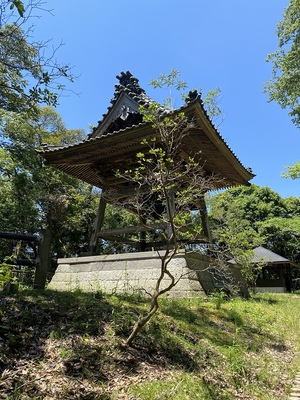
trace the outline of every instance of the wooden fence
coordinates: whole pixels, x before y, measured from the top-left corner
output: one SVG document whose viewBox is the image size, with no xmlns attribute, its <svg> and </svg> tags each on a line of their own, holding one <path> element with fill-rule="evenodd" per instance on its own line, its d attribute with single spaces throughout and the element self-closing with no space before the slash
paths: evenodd
<svg viewBox="0 0 300 400">
<path fill-rule="evenodd" d="M 39 235 L 33 235 L 21 234 L 5 232 L 0 232 L 0 239 L 12 240 L 17 241 L 22 241 L 26 242 L 31 245 L 32 249 L 34 250 L 35 258 L 18 258 L 13 261 L 13 264 L 21 266 L 31 266 L 35 267 L 35 273 L 34 278 L 33 287 L 37 289 L 44 289 L 46 283 L 47 273 L 50 267 L 51 253 L 51 236 L 49 230 L 45 229 L 46 230 L 41 231 Z M 8 291 L 13 291 L 13 286 L 12 288 L 10 283 L 8 286 Z M 4 261 L 0 258 L 0 264 Z"/>
</svg>

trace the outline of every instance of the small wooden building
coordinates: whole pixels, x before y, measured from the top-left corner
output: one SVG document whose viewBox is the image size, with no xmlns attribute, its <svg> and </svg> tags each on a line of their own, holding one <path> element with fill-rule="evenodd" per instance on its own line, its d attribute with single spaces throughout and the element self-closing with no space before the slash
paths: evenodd
<svg viewBox="0 0 300 400">
<path fill-rule="evenodd" d="M 77 144 L 66 146 L 45 146 L 40 152 L 50 165 L 68 174 L 102 189 L 103 193 L 111 189 L 115 190 L 119 198 L 128 196 L 132 188 L 116 171 L 135 167 L 138 153 L 148 151 L 144 140 L 151 140 L 155 134 L 152 122 L 144 122 L 140 110 L 140 106 L 146 107 L 153 102 L 139 85 L 138 80 L 128 71 L 122 73 L 117 77 L 119 84 L 115 86 L 115 92 L 107 112 L 85 141 Z M 199 174 L 203 172 L 203 167 L 207 176 L 216 175 L 222 178 L 214 189 L 243 185 L 249 185 L 249 181 L 255 176 L 251 170 L 244 167 L 214 126 L 204 109 L 200 95 L 195 91 L 189 94 L 184 105 L 178 110 L 168 113 L 171 119 L 179 110 L 194 121 L 189 130 L 182 145 L 181 154 L 183 158 L 191 156 L 199 163 Z M 98 217 L 93 230 L 90 246 L 92 253 L 99 238 L 118 240 L 118 232 L 103 232 L 102 230 L 106 201 L 102 195 L 99 206 Z M 204 235 L 209 238 L 209 230 L 204 200 L 202 197 L 194 207 L 201 211 L 201 215 Z M 128 232 L 132 232 L 136 228 L 128 227 Z M 140 251 L 146 249 L 145 243 L 140 248 Z"/>
<path fill-rule="evenodd" d="M 300 289 L 300 265 L 293 262 L 261 246 L 259 246 L 253 250 L 254 255 L 250 262 L 258 267 L 255 272 L 256 274 L 255 291 L 260 292 L 264 292 L 285 293 Z"/>
</svg>

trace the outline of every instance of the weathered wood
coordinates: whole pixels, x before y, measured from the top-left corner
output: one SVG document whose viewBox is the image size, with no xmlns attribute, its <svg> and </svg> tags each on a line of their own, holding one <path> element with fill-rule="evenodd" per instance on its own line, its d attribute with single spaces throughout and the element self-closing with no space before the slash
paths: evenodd
<svg viewBox="0 0 300 400">
<path fill-rule="evenodd" d="M 131 240 L 125 237 L 118 236 L 112 235 L 104 235 L 106 236 L 101 239 L 108 240 L 114 242 L 131 245 L 140 250 L 143 251 L 140 241 L 136 240 Z M 195 244 L 207 244 L 207 238 L 201 237 L 197 238 L 189 239 L 178 239 L 178 242 L 182 244 L 185 243 L 192 245 Z M 145 243 L 144 249 L 159 248 L 167 244 L 165 243 L 167 242 L 159 241 L 149 241 Z M 88 253 L 84 253 L 84 255 L 93 255 L 89 253 Z"/>
<path fill-rule="evenodd" d="M 98 237 L 104 239 L 113 241 L 117 241 L 122 243 L 133 244 L 138 245 L 139 241 L 131 240 L 121 236 L 122 235 L 138 233 L 144 233 L 154 231 L 158 229 L 161 230 L 165 230 L 168 223 L 162 222 L 157 224 L 145 225 L 144 224 L 140 225 L 134 226 L 115 229 L 103 230 L 98 233 Z M 206 236 L 198 233 L 188 227 L 183 227 L 178 231 L 184 233 L 189 233 L 193 234 L 193 239 L 183 239 L 179 238 L 179 241 L 183 242 L 198 243 L 207 243 L 208 240 Z M 150 243 L 146 242 L 146 247 L 150 247 L 154 245 L 154 243 Z"/>
<path fill-rule="evenodd" d="M 167 224 L 163 222 L 163 223 L 144 225 L 139 225 L 127 227 L 119 228 L 115 229 L 103 230 L 98 233 L 98 237 L 102 237 L 103 238 L 107 235 L 112 235 L 131 234 L 141 232 L 154 231 L 158 229 L 165 229 Z"/>
<path fill-rule="evenodd" d="M 214 243 L 213 242 L 212 236 L 209 223 L 206 205 L 205 201 L 204 196 L 200 196 L 198 204 L 201 217 L 203 231 L 205 236 L 207 237 L 210 244 Z"/>
<path fill-rule="evenodd" d="M 6 239 L 17 240 L 30 241 L 28 242 L 37 241 L 39 236 L 35 235 L 19 234 L 15 233 L 5 232 L 0 232 L 0 238 Z"/>
<path fill-rule="evenodd" d="M 103 188 L 103 182 L 111 181 L 115 185 L 124 183 L 120 177 L 116 177 L 114 172 L 118 169 L 134 167 L 128 160 L 136 160 L 135 155 L 139 152 L 145 153 L 148 149 L 147 145 L 143 144 L 143 139 L 151 139 L 153 135 L 153 129 L 151 124 L 143 124 L 139 126 L 133 126 L 116 134 L 106 135 L 85 141 L 81 144 L 55 150 L 45 148 L 42 154 L 48 160 L 50 164 L 66 173 L 76 177 L 94 185 Z M 201 168 L 199 167 L 200 174 L 203 166 L 208 175 L 213 173 L 223 178 L 221 182 L 216 182 L 216 188 L 220 188 L 248 184 L 248 181 L 255 176 L 241 164 L 212 125 L 203 111 L 200 103 L 192 103 L 185 110 L 187 116 L 194 116 L 197 122 L 196 127 L 189 129 L 187 140 L 183 144 L 182 151 L 187 154 L 197 155 L 201 153 Z"/>
<path fill-rule="evenodd" d="M 140 237 L 139 236 L 140 242 L 140 249 L 141 251 L 145 251 L 147 246 L 146 241 L 146 231 L 140 231 L 139 235 Z M 142 226 L 145 226 L 147 221 L 145 219 L 141 218 L 140 221 Z"/>
<path fill-rule="evenodd" d="M 90 239 L 90 243 L 89 248 L 91 253 L 94 253 L 96 249 L 97 245 L 97 240 L 99 236 L 99 232 L 103 226 L 105 213 L 107 203 L 102 193 L 101 197 L 100 198 L 97 216 L 93 226 L 92 233 Z"/>
<path fill-rule="evenodd" d="M 102 237 L 101 235 L 100 237 L 105 240 L 110 240 L 108 241 L 114 242 L 126 244 L 131 245 L 139 248 L 140 244 L 139 240 L 132 240 L 125 237 L 113 235 L 108 235 L 108 234 Z"/>
<path fill-rule="evenodd" d="M 36 271 L 34 279 L 34 289 L 44 289 L 46 284 L 47 277 L 47 273 L 50 267 L 51 253 L 51 231 L 48 229 L 44 229 L 41 233 L 39 240 L 39 245 L 37 261 Z"/>
</svg>

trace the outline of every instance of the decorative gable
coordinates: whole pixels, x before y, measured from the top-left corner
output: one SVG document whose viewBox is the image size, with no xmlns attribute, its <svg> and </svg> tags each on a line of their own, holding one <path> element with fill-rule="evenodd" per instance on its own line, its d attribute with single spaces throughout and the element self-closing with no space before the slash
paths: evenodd
<svg viewBox="0 0 300 400">
<path fill-rule="evenodd" d="M 142 117 L 139 112 L 139 104 L 130 97 L 127 93 L 124 92 L 119 95 L 119 97 L 111 108 L 109 112 L 99 124 L 90 137 L 94 138 L 103 136 L 105 134 L 109 133 L 130 127 L 134 125 L 137 125 L 142 122 Z"/>
<path fill-rule="evenodd" d="M 128 70 L 127 72 L 123 72 L 116 78 L 119 80 L 119 84 L 115 85 L 114 97 L 110 101 L 112 105 L 108 108 L 108 112 L 103 115 L 103 119 L 99 121 L 98 125 L 90 136 L 90 138 L 102 137 L 105 134 L 117 131 L 140 124 L 142 121 L 142 117 L 139 111 L 139 106 L 149 104 L 154 101 L 148 97 L 143 89 L 139 86 L 138 79 L 133 76 Z"/>
</svg>

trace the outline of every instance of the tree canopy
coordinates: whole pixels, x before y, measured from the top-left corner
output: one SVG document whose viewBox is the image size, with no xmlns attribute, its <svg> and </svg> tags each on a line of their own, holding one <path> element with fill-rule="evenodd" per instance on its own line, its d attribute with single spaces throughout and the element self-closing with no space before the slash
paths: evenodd
<svg viewBox="0 0 300 400">
<path fill-rule="evenodd" d="M 293 121 L 297 127 L 300 127 L 300 106 L 299 102 L 300 94 L 300 81 L 299 77 L 300 63 L 300 0 L 290 0 L 290 3 L 285 10 L 282 21 L 280 21 L 277 27 L 278 45 L 279 49 L 268 55 L 267 61 L 272 62 L 273 66 L 273 75 L 269 82 L 264 87 L 269 94 L 270 101 L 276 101 L 283 109 L 288 108 Z"/>
<path fill-rule="evenodd" d="M 265 85 L 265 90 L 269 95 L 269 101 L 275 101 L 284 109 L 288 109 L 293 122 L 300 129 L 300 77 L 299 73 L 300 69 L 300 0 L 291 0 L 284 13 L 283 18 L 278 24 L 277 28 L 278 44 L 278 49 L 267 56 L 267 61 L 272 63 L 273 67 L 273 71 L 271 79 Z M 286 178 L 298 179 L 300 176 L 300 162 L 296 162 L 293 166 L 287 166 L 282 175 Z"/>
<path fill-rule="evenodd" d="M 43 108 L 39 114 L 39 118 L 25 120 L 20 116 L 14 113 L 9 114 L 1 126 L 0 157 L 1 164 L 0 171 L 1 202 L 0 213 L 0 230 L 13 232 L 34 234 L 43 228 L 49 228 L 53 234 L 53 251 L 59 256 L 68 254 L 75 255 L 88 247 L 89 230 L 96 213 L 98 194 L 88 185 L 56 170 L 45 166 L 41 158 L 36 151 L 42 143 L 47 142 L 56 145 L 75 143 L 85 137 L 85 133 L 80 130 L 67 130 L 59 115 L 52 108 Z"/>
<path fill-rule="evenodd" d="M 211 199 L 210 206 L 210 218 L 213 236 L 216 242 L 219 246 L 227 246 L 233 255 L 236 249 L 252 249 L 259 245 L 263 245 L 272 251 L 296 262 L 300 262 L 299 250 L 300 236 L 300 217 L 299 198 L 291 197 L 285 199 L 281 198 L 278 194 L 267 187 L 260 187 L 256 185 L 252 185 L 249 187 L 242 187 L 232 188 L 216 195 Z"/>
<path fill-rule="evenodd" d="M 1 0 L 0 5 L 1 14 L 0 21 L 0 110 L 12 112 L 25 112 L 33 116 L 38 110 L 38 105 L 49 105 L 54 106 L 57 104 L 59 95 L 64 89 L 63 79 L 73 80 L 70 66 L 66 64 L 59 64 L 54 56 L 57 49 L 50 50 L 49 42 L 41 42 L 35 41 L 32 37 L 33 27 L 24 29 L 28 24 L 28 20 L 33 9 L 38 9 L 40 4 L 39 0 L 35 2 L 30 1 L 28 6 L 24 9 L 24 3 L 18 0 L 10 1 Z M 17 15 L 12 11 L 17 9 Z"/>
<path fill-rule="evenodd" d="M 300 162 L 296 163 L 294 165 L 288 166 L 285 167 L 285 171 L 282 173 L 282 177 L 287 178 L 297 179 L 300 178 Z"/>
</svg>

